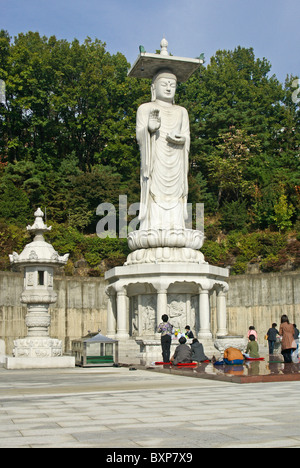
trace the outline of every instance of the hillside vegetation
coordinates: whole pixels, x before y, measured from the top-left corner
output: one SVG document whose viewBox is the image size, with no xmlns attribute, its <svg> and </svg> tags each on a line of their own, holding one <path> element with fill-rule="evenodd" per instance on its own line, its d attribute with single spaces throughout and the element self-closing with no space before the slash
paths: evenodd
<svg viewBox="0 0 300 468">
<path fill-rule="evenodd" d="M 130 65 L 121 53 L 111 55 L 102 41 L 88 38 L 83 43 L 44 37 L 32 32 L 22 33 L 13 39 L 3 29 L 0 33 L 0 78 L 5 84 L 5 95 L 0 104 L 0 269 L 9 269 L 8 254 L 14 250 L 20 252 L 29 239 L 25 226 L 33 222 L 33 212 L 39 205 L 47 215 L 47 224 L 54 226 L 48 237 L 60 254 L 70 252 L 70 260 L 65 269 L 66 274 L 102 275 L 106 269 L 123 263 L 129 251 L 125 238 L 99 238 L 95 232 L 100 217 L 96 211 L 99 204 L 106 202 L 114 205 L 118 217 L 119 195 L 126 195 L 128 206 L 139 201 L 140 192 L 139 179 L 140 156 L 135 136 L 135 121 L 137 106 L 150 100 L 150 81 L 127 78 Z M 285 83 L 280 83 L 271 72 L 271 64 L 267 59 L 256 58 L 253 49 L 238 47 L 234 51 L 220 50 L 186 82 L 178 86 L 176 102 L 187 108 L 190 117 L 191 137 L 189 184 L 189 203 L 205 203 L 205 227 L 206 241 L 202 249 L 207 261 L 215 265 L 230 266 L 232 274 L 241 274 L 253 269 L 264 272 L 297 269 L 300 265 L 300 125 L 300 112 L 295 85 L 297 77 L 287 75 Z"/>
</svg>

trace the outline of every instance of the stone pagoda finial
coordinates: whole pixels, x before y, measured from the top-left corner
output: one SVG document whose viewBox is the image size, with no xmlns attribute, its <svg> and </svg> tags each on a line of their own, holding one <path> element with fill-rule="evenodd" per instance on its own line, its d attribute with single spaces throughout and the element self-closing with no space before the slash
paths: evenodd
<svg viewBox="0 0 300 468">
<path fill-rule="evenodd" d="M 161 48 L 161 50 L 160 55 L 165 56 L 169 56 L 169 53 L 167 49 L 168 47 L 168 42 L 165 38 L 164 36 L 160 44 Z"/>
<path fill-rule="evenodd" d="M 51 226 L 49 227 L 45 224 L 43 220 L 44 214 L 40 208 L 38 208 L 34 214 L 35 218 L 35 222 L 32 226 L 28 225 L 27 227 L 27 231 L 31 232 L 36 235 L 41 236 L 46 232 L 50 231 L 52 228 Z"/>
<path fill-rule="evenodd" d="M 27 231 L 35 235 L 33 242 L 27 244 L 20 255 L 15 252 L 11 255 L 9 255 L 11 264 L 17 267 L 25 267 L 30 264 L 44 264 L 52 266 L 62 266 L 66 264 L 68 260 L 69 254 L 61 256 L 56 252 L 51 244 L 45 241 L 43 234 L 51 230 L 51 227 L 47 227 L 43 220 L 44 212 L 39 208 L 34 212 L 35 220 L 33 226 L 27 225 Z"/>
</svg>

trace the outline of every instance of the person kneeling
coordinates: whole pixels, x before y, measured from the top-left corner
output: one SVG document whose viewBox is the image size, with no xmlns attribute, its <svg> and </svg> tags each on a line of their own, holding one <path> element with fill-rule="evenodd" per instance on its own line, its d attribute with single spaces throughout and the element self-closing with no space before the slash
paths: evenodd
<svg viewBox="0 0 300 468">
<path fill-rule="evenodd" d="M 204 351 L 202 343 L 199 343 L 198 339 L 194 338 L 192 344 L 191 343 L 192 357 L 193 361 L 200 362 L 209 361 L 209 359 L 204 353 Z"/>
<path fill-rule="evenodd" d="M 179 340 L 179 344 L 176 348 L 174 354 L 171 358 L 171 362 L 175 365 L 179 364 L 180 363 L 191 363 L 192 361 L 192 353 L 191 349 L 186 343 L 186 338 L 182 336 Z"/>
<path fill-rule="evenodd" d="M 243 364 L 244 360 L 244 357 L 241 351 L 235 348 L 231 347 L 228 348 L 224 350 L 224 363 L 228 365 L 234 365 Z"/>
<path fill-rule="evenodd" d="M 246 353 L 244 353 L 244 356 L 249 359 L 249 358 L 256 359 L 260 358 L 259 353 L 259 347 L 254 335 L 250 335 L 249 338 L 249 342 L 247 346 Z"/>
</svg>

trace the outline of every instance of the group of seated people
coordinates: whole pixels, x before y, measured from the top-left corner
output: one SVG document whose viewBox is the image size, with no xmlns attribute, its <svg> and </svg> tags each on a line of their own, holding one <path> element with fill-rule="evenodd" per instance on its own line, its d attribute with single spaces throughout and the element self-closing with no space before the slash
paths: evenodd
<svg viewBox="0 0 300 468">
<path fill-rule="evenodd" d="M 224 354 L 223 361 L 220 362 L 228 365 L 243 364 L 245 359 L 259 359 L 259 347 L 254 334 L 249 334 L 249 340 L 246 351 L 247 352 L 243 353 L 238 349 L 233 347 L 229 347 L 225 349 Z"/>
<path fill-rule="evenodd" d="M 186 338 L 182 336 L 179 340 L 179 345 L 176 347 L 174 355 L 171 358 L 171 362 L 175 365 L 182 363 L 200 362 L 211 361 L 204 353 L 203 345 L 196 339 L 194 338 L 191 345 L 186 344 Z M 239 349 L 232 347 L 225 349 L 224 354 L 223 360 L 221 362 L 229 365 L 236 364 L 242 364 L 246 358 L 250 358 L 255 359 L 259 358 L 259 351 L 258 344 L 256 340 L 254 335 L 249 335 L 249 342 L 247 346 L 246 353 L 243 354 Z"/>
<path fill-rule="evenodd" d="M 204 353 L 203 345 L 197 340 L 199 339 L 194 338 L 190 346 L 186 343 L 187 339 L 183 336 L 179 338 L 179 344 L 176 348 L 174 354 L 171 358 L 171 362 L 175 365 L 181 363 L 202 362 L 210 360 Z"/>
</svg>

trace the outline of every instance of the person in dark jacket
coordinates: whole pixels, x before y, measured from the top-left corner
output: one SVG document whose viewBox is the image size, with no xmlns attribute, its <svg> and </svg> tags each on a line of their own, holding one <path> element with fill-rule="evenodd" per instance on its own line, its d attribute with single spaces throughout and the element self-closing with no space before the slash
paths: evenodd
<svg viewBox="0 0 300 468">
<path fill-rule="evenodd" d="M 185 337 L 188 339 L 193 339 L 194 337 L 193 333 L 190 329 L 190 326 L 188 325 L 186 325 L 185 330 Z"/>
<path fill-rule="evenodd" d="M 267 337 L 269 348 L 269 354 L 272 355 L 274 351 L 274 347 L 276 342 L 277 335 L 279 335 L 279 331 L 276 329 L 277 325 L 278 324 L 274 323 L 272 324 L 272 328 L 269 329 L 267 333 Z"/>
<path fill-rule="evenodd" d="M 179 363 L 191 363 L 192 361 L 192 353 L 191 349 L 186 343 L 186 338 L 182 336 L 179 340 L 180 345 L 176 347 L 174 355 L 171 357 L 171 361 L 173 365 L 177 365 Z"/>
<path fill-rule="evenodd" d="M 209 359 L 204 353 L 204 351 L 202 343 L 199 342 L 198 339 L 194 338 L 192 344 L 191 343 L 192 356 L 192 360 L 197 362 L 201 362 L 209 360 Z"/>
</svg>

